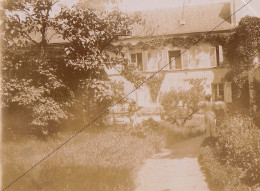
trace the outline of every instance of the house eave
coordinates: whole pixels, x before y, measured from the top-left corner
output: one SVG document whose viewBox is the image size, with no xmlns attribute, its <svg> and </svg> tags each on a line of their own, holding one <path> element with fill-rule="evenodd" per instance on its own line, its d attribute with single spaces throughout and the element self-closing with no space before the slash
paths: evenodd
<svg viewBox="0 0 260 191">
<path fill-rule="evenodd" d="M 162 37 L 170 38 L 173 37 L 182 37 L 195 35 L 208 34 L 214 34 L 227 33 L 227 34 L 233 31 L 234 31 L 235 27 L 233 28 L 221 30 L 211 31 L 194 32 L 184 33 L 168 34 L 157 35 L 151 36 L 135 36 L 118 38 L 120 39 L 118 41 L 120 42 L 132 40 L 142 40 L 151 38 Z"/>
</svg>

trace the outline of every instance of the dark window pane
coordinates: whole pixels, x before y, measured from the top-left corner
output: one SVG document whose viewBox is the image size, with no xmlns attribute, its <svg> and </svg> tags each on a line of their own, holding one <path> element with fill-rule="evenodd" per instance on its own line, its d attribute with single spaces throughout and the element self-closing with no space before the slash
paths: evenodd
<svg viewBox="0 0 260 191">
<path fill-rule="evenodd" d="M 182 69 L 181 56 L 181 51 L 179 50 L 175 51 L 169 51 L 169 61 L 170 69 Z"/>
<path fill-rule="evenodd" d="M 142 53 L 137 53 L 137 66 L 138 70 L 143 71 L 142 57 Z"/>
<path fill-rule="evenodd" d="M 132 63 L 136 63 L 136 54 L 131 54 L 131 61 Z"/>
</svg>

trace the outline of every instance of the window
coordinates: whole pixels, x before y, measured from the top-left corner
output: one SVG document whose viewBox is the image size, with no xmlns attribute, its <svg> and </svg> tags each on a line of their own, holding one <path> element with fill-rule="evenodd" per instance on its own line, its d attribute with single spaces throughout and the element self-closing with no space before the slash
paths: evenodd
<svg viewBox="0 0 260 191">
<path fill-rule="evenodd" d="M 169 58 L 169 64 L 170 62 L 169 67 L 171 69 L 182 69 L 181 54 L 181 50 L 176 50 L 178 51 L 170 51 L 168 52 Z"/>
<path fill-rule="evenodd" d="M 212 67 L 216 67 L 217 65 L 217 54 L 216 47 L 210 47 L 210 66 Z"/>
<path fill-rule="evenodd" d="M 223 51 L 222 46 L 216 46 L 217 61 L 217 66 L 220 66 L 223 62 L 223 58 L 224 60 L 223 55 Z"/>
<path fill-rule="evenodd" d="M 213 101 L 224 101 L 224 84 L 212 84 L 212 97 Z"/>
<path fill-rule="evenodd" d="M 131 63 L 134 63 L 138 69 L 139 71 L 143 71 L 142 55 L 142 53 L 134 53 L 136 54 L 131 54 Z"/>
</svg>

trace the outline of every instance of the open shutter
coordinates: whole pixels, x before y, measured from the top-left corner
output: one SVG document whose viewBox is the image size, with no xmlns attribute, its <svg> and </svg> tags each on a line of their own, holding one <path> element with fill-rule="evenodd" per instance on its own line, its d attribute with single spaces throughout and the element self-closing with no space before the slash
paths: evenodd
<svg viewBox="0 0 260 191">
<path fill-rule="evenodd" d="M 211 47 L 210 50 L 210 66 L 212 67 L 216 67 L 217 66 L 216 53 L 216 48 L 215 47 Z"/>
<path fill-rule="evenodd" d="M 147 71 L 148 57 L 148 52 L 146 51 L 145 50 L 142 54 L 143 70 L 143 71 Z"/>
<path fill-rule="evenodd" d="M 231 103 L 232 101 L 232 95 L 231 82 L 225 82 L 224 89 L 224 101 L 227 103 Z"/>
<path fill-rule="evenodd" d="M 182 69 L 188 69 L 189 63 L 189 54 L 188 50 L 184 51 L 186 50 L 182 50 L 181 54 L 182 52 Z"/>
<path fill-rule="evenodd" d="M 212 95 L 212 88 L 210 83 L 207 83 L 205 86 L 205 93 L 209 95 Z"/>
<path fill-rule="evenodd" d="M 223 53 L 223 49 L 222 46 L 220 46 L 218 47 L 219 53 L 219 59 L 220 65 L 223 63 L 224 59 Z"/>
<path fill-rule="evenodd" d="M 129 63 L 131 61 L 131 57 L 129 53 L 128 54 L 127 52 L 125 57 L 128 61 Z"/>
<path fill-rule="evenodd" d="M 168 70 L 169 69 L 168 56 L 168 51 L 166 50 L 162 50 L 162 64 L 159 69 L 159 70 L 163 69 L 164 70 Z"/>
</svg>

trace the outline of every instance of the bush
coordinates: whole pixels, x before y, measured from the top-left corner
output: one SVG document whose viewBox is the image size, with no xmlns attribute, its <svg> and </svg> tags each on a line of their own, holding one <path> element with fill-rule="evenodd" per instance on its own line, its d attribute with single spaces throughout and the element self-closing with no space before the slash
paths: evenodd
<svg viewBox="0 0 260 191">
<path fill-rule="evenodd" d="M 253 122 L 252 118 L 246 115 L 236 114 L 236 115 L 226 118 L 221 125 L 217 127 L 217 137 L 213 138 L 209 138 L 205 140 L 202 146 L 200 155 L 200 161 L 202 166 L 209 175 L 211 182 L 215 182 L 215 187 L 217 187 L 221 190 L 250 190 L 249 188 L 257 187 L 260 183 L 260 144 L 259 139 L 260 135 L 260 131 Z"/>
<path fill-rule="evenodd" d="M 185 124 L 187 120 L 191 119 L 192 116 L 200 110 L 200 102 L 203 101 L 205 95 L 204 92 L 204 88 L 202 82 L 202 80 L 198 79 L 196 80 L 190 80 L 189 83 L 192 86 L 187 90 L 183 90 L 179 91 L 173 90 L 163 95 L 163 99 L 161 104 L 163 108 L 163 115 L 166 120 L 181 127 Z"/>
<path fill-rule="evenodd" d="M 150 134 L 154 134 L 157 130 L 157 134 L 160 127 L 160 124 L 152 119 L 153 118 L 148 118 L 150 119 L 145 120 L 140 124 L 138 124 L 134 127 L 130 129 L 130 131 L 131 135 L 135 136 L 139 138 L 144 138 L 148 136 Z"/>
<path fill-rule="evenodd" d="M 223 154 L 222 158 L 226 163 L 230 164 L 234 167 L 243 169 L 246 173 L 243 177 L 243 182 L 249 185 L 254 185 L 260 182 L 260 167 L 258 164 L 260 157 L 260 143 L 259 139 L 260 135 L 260 131 L 253 122 L 253 119 L 247 116 L 240 115 L 236 115 L 227 119 L 219 128 L 218 131 L 219 141 L 219 145 L 222 146 Z"/>
</svg>

